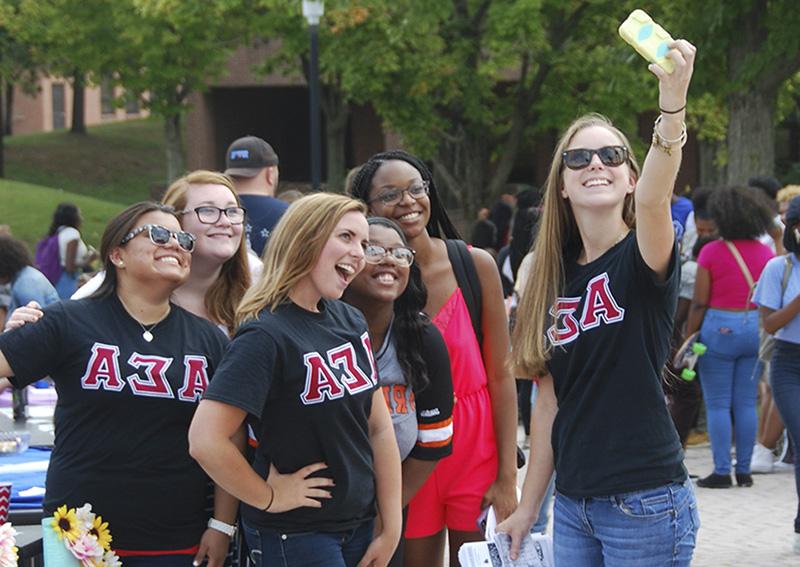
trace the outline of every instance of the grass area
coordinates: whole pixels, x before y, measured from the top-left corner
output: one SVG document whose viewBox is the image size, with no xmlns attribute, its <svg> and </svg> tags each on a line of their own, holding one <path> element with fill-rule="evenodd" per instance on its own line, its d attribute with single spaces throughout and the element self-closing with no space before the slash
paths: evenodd
<svg viewBox="0 0 800 567">
<path fill-rule="evenodd" d="M 6 178 L 63 190 L 125 205 L 150 198 L 152 189 L 165 183 L 166 165 L 163 120 L 156 118 L 89 126 L 87 135 L 74 135 L 64 131 L 10 136 L 5 138 L 6 149 L 5 156 Z"/>
<path fill-rule="evenodd" d="M 100 238 L 108 220 L 123 209 L 124 205 L 66 191 L 27 183 L 0 179 L 0 224 L 9 224 L 14 236 L 26 242 L 33 252 L 37 243 L 49 229 L 55 207 L 62 202 L 72 202 L 80 208 L 83 216 L 82 236 L 85 242 L 99 248 Z"/>
</svg>

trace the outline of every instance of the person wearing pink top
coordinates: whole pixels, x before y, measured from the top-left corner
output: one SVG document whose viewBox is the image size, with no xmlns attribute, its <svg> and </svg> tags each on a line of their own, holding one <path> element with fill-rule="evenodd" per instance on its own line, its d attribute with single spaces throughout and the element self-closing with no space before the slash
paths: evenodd
<svg viewBox="0 0 800 567">
<path fill-rule="evenodd" d="M 698 360 L 715 470 L 708 476 L 698 480 L 698 486 L 706 488 L 727 488 L 732 486 L 730 448 L 734 429 L 736 449 L 736 480 L 739 487 L 753 486 L 750 465 L 757 428 L 756 404 L 758 380 L 753 379 L 759 345 L 757 306 L 752 303 L 753 284 L 758 280 L 765 265 L 774 255 L 772 249 L 756 240 L 772 223 L 772 214 L 762 196 L 751 188 L 725 187 L 714 191 L 709 200 L 709 213 L 717 225 L 721 239 L 706 245 L 699 254 L 695 289 L 687 327 L 687 336 L 699 330 L 699 339 L 709 350 Z"/>
</svg>

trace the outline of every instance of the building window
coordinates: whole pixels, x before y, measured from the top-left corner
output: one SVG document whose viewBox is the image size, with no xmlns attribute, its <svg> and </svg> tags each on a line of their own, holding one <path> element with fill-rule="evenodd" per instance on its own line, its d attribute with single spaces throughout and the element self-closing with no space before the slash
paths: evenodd
<svg viewBox="0 0 800 567">
<path fill-rule="evenodd" d="M 140 106 L 138 97 L 136 97 L 134 93 L 128 91 L 128 97 L 127 101 L 125 105 L 126 114 L 131 115 L 138 115 L 140 112 Z"/>
<path fill-rule="evenodd" d="M 53 129 L 58 130 L 66 128 L 65 97 L 65 91 L 64 84 L 60 83 L 54 83 L 52 86 L 52 102 L 53 124 Z"/>
<path fill-rule="evenodd" d="M 107 76 L 101 80 L 101 111 L 102 115 L 111 115 L 115 114 L 115 109 L 113 104 L 114 94 L 114 88 L 111 81 Z"/>
</svg>

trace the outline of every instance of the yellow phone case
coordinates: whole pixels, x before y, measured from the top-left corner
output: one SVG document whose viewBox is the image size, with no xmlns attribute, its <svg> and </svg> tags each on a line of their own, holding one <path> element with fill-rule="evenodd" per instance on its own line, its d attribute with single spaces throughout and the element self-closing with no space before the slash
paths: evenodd
<svg viewBox="0 0 800 567">
<path fill-rule="evenodd" d="M 637 9 L 632 12 L 619 28 L 619 35 L 647 60 L 660 66 L 668 73 L 673 73 L 675 64 L 665 56 L 669 50 L 668 44 L 672 42 L 673 38 L 643 10 Z"/>
</svg>

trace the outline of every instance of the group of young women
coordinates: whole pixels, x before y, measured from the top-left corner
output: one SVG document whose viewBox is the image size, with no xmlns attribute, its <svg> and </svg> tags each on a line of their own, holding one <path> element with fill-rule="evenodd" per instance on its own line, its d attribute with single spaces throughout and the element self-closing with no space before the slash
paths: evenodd
<svg viewBox="0 0 800 567">
<path fill-rule="evenodd" d="M 482 508 L 492 504 L 516 551 L 529 529 L 555 466 L 558 491 L 555 508 L 555 560 L 561 565 L 689 564 L 699 520 L 676 436 L 660 392 L 658 372 L 666 357 L 677 288 L 677 259 L 668 205 L 686 131 L 682 121 L 695 50 L 681 39 L 672 44 L 673 74 L 651 67 L 659 79 L 661 113 L 641 176 L 625 136 L 597 114 L 579 119 L 566 131 L 553 158 L 530 278 L 520 306 L 512 358 L 524 376 L 538 376 L 540 389 L 533 421 L 531 458 L 520 504 L 516 505 L 516 395 L 507 361 L 510 347 L 499 275 L 491 255 L 473 248 L 457 261 L 447 251 L 458 234 L 439 199 L 431 172 L 420 160 L 400 150 L 374 155 L 352 180 L 352 197 L 321 193 L 304 197 L 290 207 L 269 239 L 261 275 L 251 283 L 242 236 L 243 209 L 225 177 L 207 172 L 191 174 L 171 187 L 161 205 L 140 202 L 108 223 L 100 248 L 106 274 L 89 298 L 18 311 L 11 321 L 15 331 L 0 335 L 0 375 L 10 376 L 17 387 L 49 374 L 58 388 L 55 447 L 47 482 L 46 512 L 87 502 L 111 524 L 115 547 L 127 565 L 187 565 L 207 557 L 209 565 L 221 565 L 241 502 L 241 527 L 255 565 L 383 566 L 393 560 L 405 519 L 404 565 L 442 565 L 446 537 L 453 566 L 461 543 L 483 538 L 475 523 Z M 204 511 L 208 487 L 204 470 L 216 484 L 213 518 Z M 476 275 L 479 305 L 459 274 L 465 269 Z"/>
</svg>

